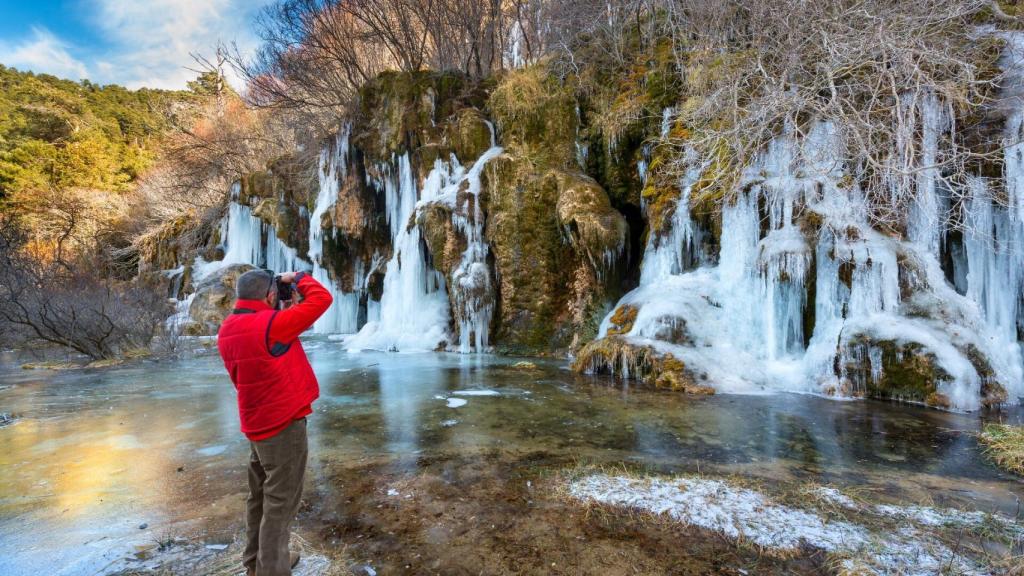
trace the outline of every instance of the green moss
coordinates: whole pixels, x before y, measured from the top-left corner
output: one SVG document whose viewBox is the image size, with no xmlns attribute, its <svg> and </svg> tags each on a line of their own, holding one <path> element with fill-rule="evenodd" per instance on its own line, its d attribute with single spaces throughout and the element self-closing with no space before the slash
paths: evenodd
<svg viewBox="0 0 1024 576">
<path fill-rule="evenodd" d="M 598 266 L 606 254 L 620 254 L 625 245 L 628 227 L 623 216 L 612 207 L 608 197 L 603 190 L 596 182 L 582 174 L 556 171 L 555 176 L 558 183 L 558 200 L 556 206 L 559 222 L 566 231 L 573 244 Z"/>
<path fill-rule="evenodd" d="M 577 122 L 575 98 L 570 90 L 548 74 L 543 64 L 508 72 L 502 77 L 487 103 L 487 109 L 495 120 L 504 145 L 513 149 L 530 149 L 524 155 L 535 157 L 546 168 L 558 168 L 568 166 L 574 161 Z"/>
<path fill-rule="evenodd" d="M 951 376 L 940 367 L 934 354 L 926 351 L 922 345 L 916 342 L 904 343 L 891 340 L 872 340 L 865 336 L 861 336 L 851 341 L 850 348 L 855 353 L 847 356 L 858 360 L 848 362 L 844 371 L 853 381 L 855 386 L 865 386 L 853 391 L 872 398 L 891 399 L 924 403 L 936 407 L 949 408 L 949 400 L 938 392 L 938 384 L 952 380 Z M 872 377 L 869 353 L 871 349 L 879 350 L 881 359 L 881 369 L 876 381 Z"/>
</svg>

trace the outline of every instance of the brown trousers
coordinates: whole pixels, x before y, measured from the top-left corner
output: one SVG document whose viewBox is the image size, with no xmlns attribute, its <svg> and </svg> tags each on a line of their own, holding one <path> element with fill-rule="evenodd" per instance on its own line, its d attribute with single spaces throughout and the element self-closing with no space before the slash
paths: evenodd
<svg viewBox="0 0 1024 576">
<path fill-rule="evenodd" d="M 306 418 L 295 421 L 278 434 L 265 440 L 250 442 L 251 451 L 248 469 L 249 495 L 247 501 L 247 541 L 243 556 L 243 563 L 247 570 L 253 572 L 258 576 L 287 576 L 291 574 L 288 549 L 291 524 L 299 507 L 308 452 Z"/>
</svg>

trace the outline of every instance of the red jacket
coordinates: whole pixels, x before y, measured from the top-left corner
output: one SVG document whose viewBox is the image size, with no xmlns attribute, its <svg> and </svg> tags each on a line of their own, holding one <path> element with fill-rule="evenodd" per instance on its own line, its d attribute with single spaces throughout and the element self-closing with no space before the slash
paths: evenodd
<svg viewBox="0 0 1024 576">
<path fill-rule="evenodd" d="M 218 333 L 218 349 L 237 392 L 237 399 L 242 431 L 250 440 L 256 441 L 270 438 L 288 426 L 292 421 L 312 414 L 311 404 L 319 395 L 318 384 L 298 337 L 316 321 L 331 305 L 332 297 L 327 289 L 309 275 L 298 273 L 295 287 L 304 300 L 280 312 L 271 308 L 262 300 L 237 299 L 234 312 L 225 319 Z"/>
</svg>

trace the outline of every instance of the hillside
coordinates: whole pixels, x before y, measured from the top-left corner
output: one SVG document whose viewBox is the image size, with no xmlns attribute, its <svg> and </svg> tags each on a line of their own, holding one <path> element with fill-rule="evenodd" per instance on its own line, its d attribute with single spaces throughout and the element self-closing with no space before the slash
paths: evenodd
<svg viewBox="0 0 1024 576">
<path fill-rule="evenodd" d="M 37 192 L 51 187 L 70 188 L 87 188 L 117 192 L 129 192 L 154 161 L 161 139 L 172 127 L 181 122 L 197 101 L 196 93 L 183 91 L 174 92 L 146 89 L 132 91 L 116 85 L 100 86 L 87 81 L 73 82 L 48 75 L 23 72 L 0 65 L 0 198 L 5 202 L 32 205 L 38 198 Z"/>
</svg>

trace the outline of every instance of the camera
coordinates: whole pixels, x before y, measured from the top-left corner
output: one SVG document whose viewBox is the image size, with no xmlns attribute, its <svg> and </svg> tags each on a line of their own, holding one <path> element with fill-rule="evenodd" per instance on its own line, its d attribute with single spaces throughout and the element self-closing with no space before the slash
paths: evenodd
<svg viewBox="0 0 1024 576">
<path fill-rule="evenodd" d="M 276 285 L 279 302 L 290 301 L 293 293 L 293 286 L 289 283 L 285 283 L 281 281 L 281 275 L 275 275 L 274 280 Z"/>
</svg>

